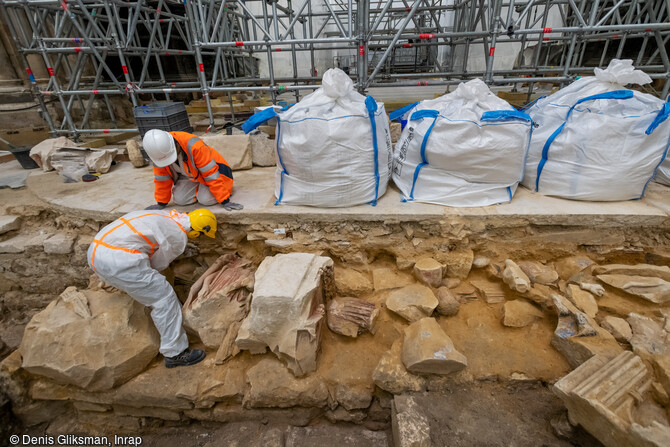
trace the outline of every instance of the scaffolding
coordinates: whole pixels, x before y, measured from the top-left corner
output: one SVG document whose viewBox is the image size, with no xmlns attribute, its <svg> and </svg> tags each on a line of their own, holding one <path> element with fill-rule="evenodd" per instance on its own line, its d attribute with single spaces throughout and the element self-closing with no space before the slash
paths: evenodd
<svg viewBox="0 0 670 447">
<path fill-rule="evenodd" d="M 670 85 L 670 64 L 668 53 L 670 34 L 670 0 L 320 0 L 247 0 L 126 1 L 122 0 L 1 0 L 0 16 L 13 39 L 33 92 L 53 135 L 72 135 L 121 131 L 112 102 L 120 97 L 136 106 L 146 100 L 171 100 L 177 95 L 189 94 L 205 99 L 210 128 L 215 125 L 211 97 L 225 95 L 233 105 L 232 93 L 243 91 L 266 92 L 275 103 L 279 95 L 289 93 L 299 100 L 301 93 L 317 88 L 322 70 L 338 65 L 348 72 L 362 93 L 371 88 L 415 86 L 449 86 L 478 76 L 488 84 L 526 90 L 529 99 L 538 83 L 564 85 L 607 64 L 611 58 L 630 58 L 655 81 L 653 93 L 666 99 Z M 90 116 L 94 106 L 105 108 L 111 124 L 109 129 L 92 128 Z M 58 103 L 61 117 L 47 104 Z"/>
</svg>

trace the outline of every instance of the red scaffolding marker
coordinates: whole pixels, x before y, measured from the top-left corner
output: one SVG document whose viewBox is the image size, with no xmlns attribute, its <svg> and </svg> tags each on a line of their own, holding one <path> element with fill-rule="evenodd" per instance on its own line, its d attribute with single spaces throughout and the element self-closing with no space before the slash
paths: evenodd
<svg viewBox="0 0 670 447">
<path fill-rule="evenodd" d="M 365 51 L 364 46 L 359 46 L 359 55 L 365 55 Z"/>
<path fill-rule="evenodd" d="M 99 92 L 99 90 L 92 90 L 92 93 L 93 95 L 97 95 Z"/>
<path fill-rule="evenodd" d="M 434 36 L 435 35 L 431 33 L 427 33 L 425 34 L 419 34 L 419 39 L 432 39 Z"/>
<path fill-rule="evenodd" d="M 75 52 L 78 53 L 82 51 L 81 47 L 77 47 L 79 46 L 75 47 L 74 48 Z"/>
<path fill-rule="evenodd" d="M 550 33 L 552 32 L 552 28 L 550 27 L 546 27 L 548 28 L 543 28 L 542 33 Z"/>
<path fill-rule="evenodd" d="M 280 52 L 283 50 L 280 48 L 276 48 L 275 50 L 276 52 Z"/>
<path fill-rule="evenodd" d="M 54 68 L 48 67 L 47 70 L 49 74 L 51 77 L 55 77 L 55 73 L 53 69 Z"/>
<path fill-rule="evenodd" d="M 204 68 L 204 64 L 203 63 L 199 63 L 199 70 L 200 72 L 204 72 L 205 70 Z"/>
<path fill-rule="evenodd" d="M 244 45 L 243 41 L 236 41 L 235 44 L 235 46 L 240 47 Z"/>
<path fill-rule="evenodd" d="M 543 37 L 544 42 L 545 41 L 549 41 L 550 39 L 550 37 L 546 36 L 548 37 Z"/>
<path fill-rule="evenodd" d="M 405 48 L 412 48 L 413 46 L 413 44 L 411 43 L 406 43 L 402 44 L 402 47 Z"/>
<path fill-rule="evenodd" d="M 124 74 L 128 74 L 128 72 L 129 74 L 128 69 L 126 65 L 122 65 L 122 69 Z"/>
<path fill-rule="evenodd" d="M 110 130 L 108 129 L 103 129 L 103 133 L 110 133 Z"/>
<path fill-rule="evenodd" d="M 490 47 L 489 54 L 490 57 L 493 57 L 495 53 L 495 47 Z"/>
</svg>

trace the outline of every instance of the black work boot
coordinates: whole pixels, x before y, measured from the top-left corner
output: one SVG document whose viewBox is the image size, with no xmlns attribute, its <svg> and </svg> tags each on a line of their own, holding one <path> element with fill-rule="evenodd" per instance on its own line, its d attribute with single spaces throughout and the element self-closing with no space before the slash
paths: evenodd
<svg viewBox="0 0 670 447">
<path fill-rule="evenodd" d="M 166 368 L 172 368 L 180 366 L 187 366 L 196 364 L 202 361 L 206 356 L 205 352 L 199 349 L 194 349 L 192 350 L 187 348 L 183 352 L 176 356 L 170 357 L 165 357 L 165 364 Z"/>
</svg>

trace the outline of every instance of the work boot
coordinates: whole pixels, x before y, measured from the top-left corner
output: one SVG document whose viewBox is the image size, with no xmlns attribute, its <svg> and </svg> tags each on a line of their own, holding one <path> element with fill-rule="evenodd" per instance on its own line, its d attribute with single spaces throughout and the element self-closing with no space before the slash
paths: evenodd
<svg viewBox="0 0 670 447">
<path fill-rule="evenodd" d="M 192 350 L 187 348 L 183 352 L 176 356 L 170 357 L 165 357 L 165 364 L 166 368 L 172 368 L 180 366 L 187 366 L 196 364 L 203 360 L 206 356 L 205 352 L 199 349 L 194 349 Z"/>
</svg>

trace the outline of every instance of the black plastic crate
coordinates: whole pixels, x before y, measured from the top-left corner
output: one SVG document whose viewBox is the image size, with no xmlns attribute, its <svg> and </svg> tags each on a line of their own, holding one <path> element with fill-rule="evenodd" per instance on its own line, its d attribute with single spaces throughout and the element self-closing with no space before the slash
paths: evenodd
<svg viewBox="0 0 670 447">
<path fill-rule="evenodd" d="M 168 131 L 182 131 L 191 132 L 194 130 L 190 125 L 187 113 L 183 102 L 172 102 L 170 103 L 154 103 L 142 106 L 135 107 L 134 114 L 139 133 L 143 137 L 146 132 L 151 129 L 158 129 Z"/>
</svg>

